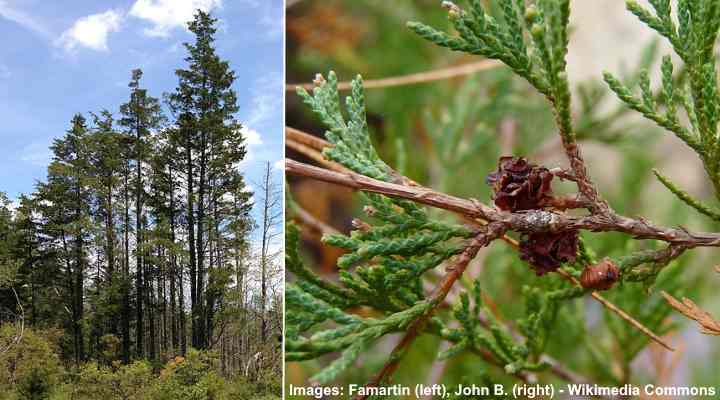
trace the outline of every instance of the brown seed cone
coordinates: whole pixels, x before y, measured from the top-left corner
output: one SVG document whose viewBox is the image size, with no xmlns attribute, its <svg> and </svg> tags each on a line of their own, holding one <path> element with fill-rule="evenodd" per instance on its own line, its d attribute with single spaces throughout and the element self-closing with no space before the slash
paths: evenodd
<svg viewBox="0 0 720 400">
<path fill-rule="evenodd" d="M 552 195 L 550 184 L 554 176 L 547 168 L 528 163 L 527 159 L 520 157 L 503 156 L 499 159 L 498 170 L 488 175 L 485 182 L 493 188 L 493 199 L 497 207 L 505 211 L 540 209 Z"/>
<path fill-rule="evenodd" d="M 576 257 L 578 245 L 578 231 L 568 231 L 557 233 L 531 233 L 520 242 L 520 258 L 530 264 L 533 268 L 538 276 L 544 275 L 545 273 L 554 271 L 560 266 L 562 262 L 574 262 Z"/>
<path fill-rule="evenodd" d="M 587 289 L 600 290 L 606 290 L 611 288 L 619 279 L 620 275 L 620 271 L 613 261 L 607 258 L 606 258 L 597 264 L 586 267 L 582 272 L 580 280 L 582 286 Z"/>
</svg>

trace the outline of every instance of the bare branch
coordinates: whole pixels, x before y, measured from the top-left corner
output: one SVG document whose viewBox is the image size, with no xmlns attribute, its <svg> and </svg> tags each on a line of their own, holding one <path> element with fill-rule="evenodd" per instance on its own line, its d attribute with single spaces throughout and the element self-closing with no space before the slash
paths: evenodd
<svg viewBox="0 0 720 400">
<path fill-rule="evenodd" d="M 419 73 L 373 80 L 367 80 L 363 82 L 364 89 L 383 88 L 416 84 L 438 81 L 471 74 L 501 66 L 502 64 L 494 60 L 483 60 L 477 62 L 443 68 Z M 315 83 L 302 83 L 298 84 L 286 84 L 286 91 L 294 92 L 299 86 L 309 90 L 315 87 Z M 339 82 L 337 86 L 339 90 L 350 90 L 350 82 Z"/>
<path fill-rule="evenodd" d="M 19 320 L 19 325 L 18 329 L 19 333 L 9 342 L 5 348 L 0 349 L 0 355 L 10 350 L 13 346 L 18 344 L 22 339 L 24 334 L 25 318 L 25 314 L 23 306 L 18 294 L 13 285 L 9 286 L 15 297 L 18 306 L 20 310 Z"/>
</svg>

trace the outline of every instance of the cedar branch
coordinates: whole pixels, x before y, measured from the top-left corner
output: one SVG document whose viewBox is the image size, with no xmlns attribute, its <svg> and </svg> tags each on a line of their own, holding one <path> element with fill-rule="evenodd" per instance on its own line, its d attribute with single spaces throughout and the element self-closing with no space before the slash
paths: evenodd
<svg viewBox="0 0 720 400">
<path fill-rule="evenodd" d="M 495 215 L 503 214 L 520 216 L 524 220 L 518 221 L 511 226 L 526 228 L 531 225 L 527 221 L 535 222 L 547 219 L 542 217 L 548 212 L 541 211 L 539 216 L 532 217 L 529 213 L 521 213 L 511 214 L 501 212 L 474 199 L 467 200 L 433 191 L 403 177 L 399 181 L 408 183 L 404 185 L 375 180 L 356 173 L 340 165 L 339 175 L 325 174 L 323 169 L 300 163 L 286 158 L 286 171 L 291 174 L 295 174 L 366 191 L 407 198 L 429 205 L 458 213 L 465 219 L 476 223 L 480 221 L 484 224 L 490 219 L 482 216 L 475 215 L 478 210 Z M 643 325 L 597 292 L 591 292 L 591 297 L 629 323 L 668 350 L 673 348 Z M 286 127 L 286 133 L 289 141 L 295 141 L 306 144 L 314 150 L 319 151 L 331 144 L 322 139 L 293 128 Z M 656 228 L 643 219 L 633 220 L 610 213 L 610 218 L 619 220 L 623 223 L 619 227 L 635 226 L 639 225 L 648 226 L 650 231 L 667 231 L 667 228 Z M 562 178 L 577 181 L 576 176 L 567 171 L 555 168 L 551 171 L 559 174 Z M 519 244 L 515 240 L 503 234 L 500 238 L 516 248 Z M 671 242 L 671 246 L 684 249 L 694 246 L 681 242 Z M 670 232 L 669 237 L 684 233 L 692 236 L 686 229 L 681 229 Z M 638 238 L 645 237 L 649 234 L 646 230 L 632 234 Z M 534 227 L 547 230 L 547 223 L 542 223 Z M 697 234 L 697 236 L 705 239 L 712 234 Z M 573 218 L 564 215 L 552 214 L 556 217 Z M 714 245 L 718 245 L 719 236 L 717 236 Z M 534 232 L 531 230 L 517 229 L 526 232 Z M 601 229 L 592 228 L 586 229 L 596 231 Z M 363 182 L 372 184 L 364 187 Z M 582 202 L 588 202 L 583 197 Z M 497 219 L 501 221 L 506 221 L 502 218 Z M 568 275 L 566 279 L 573 278 Z M 574 284 L 580 284 L 575 280 Z"/>
<path fill-rule="evenodd" d="M 386 381 L 396 370 L 403 355 L 410 345 L 422 331 L 436 309 L 443 301 L 456 281 L 461 277 L 470 262 L 476 256 L 480 249 L 486 246 L 495 239 L 503 235 L 505 231 L 503 224 L 497 223 L 485 226 L 485 231 L 473 238 L 465 249 L 447 269 L 447 273 L 436 287 L 428 300 L 431 305 L 428 310 L 412 322 L 404 336 L 392 351 L 387 362 L 374 379 L 365 386 L 377 387 Z M 355 397 L 355 400 L 363 400 L 368 396 L 363 395 Z"/>
<path fill-rule="evenodd" d="M 643 218 L 631 218 L 619 215 L 612 212 L 608 215 L 571 216 L 542 210 L 531 210 L 513 213 L 504 212 L 472 199 L 465 199 L 442 193 L 420 185 L 409 186 L 381 181 L 352 172 L 333 172 L 286 158 L 286 173 L 307 177 L 356 189 L 410 200 L 437 208 L 443 209 L 473 218 L 478 218 L 491 222 L 499 222 L 505 224 L 507 229 L 525 233 L 556 232 L 571 230 L 586 230 L 596 232 L 617 232 L 629 234 L 638 239 L 653 239 L 688 248 L 701 247 L 720 247 L 720 233 L 692 232 L 683 228 L 671 228 L 658 226 Z"/>
</svg>

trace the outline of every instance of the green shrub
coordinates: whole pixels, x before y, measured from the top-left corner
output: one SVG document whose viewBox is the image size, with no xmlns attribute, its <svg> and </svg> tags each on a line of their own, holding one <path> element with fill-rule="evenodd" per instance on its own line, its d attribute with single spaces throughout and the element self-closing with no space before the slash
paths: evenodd
<svg viewBox="0 0 720 400">
<path fill-rule="evenodd" d="M 101 361 L 88 362 L 73 370 L 64 371 L 59 360 L 57 347 L 54 343 L 55 331 L 35 331 L 26 327 L 21 330 L 15 324 L 0 325 L 0 351 L 0 374 L 0 400 L 225 400 L 248 399 L 279 399 L 269 393 L 281 393 L 279 377 L 275 376 L 269 371 L 261 372 L 257 380 L 252 383 L 241 377 L 228 381 L 218 374 L 219 364 L 217 354 L 190 349 L 186 357 L 177 357 L 155 369 L 150 361 L 136 361 L 125 366 L 115 359 L 117 355 L 117 338 L 109 334 L 103 337 L 103 357 Z M 159 376 L 152 372 L 160 368 Z"/>
<path fill-rule="evenodd" d="M 275 371 L 269 370 L 263 370 L 260 374 L 254 386 L 254 391 L 258 394 L 264 394 L 263 397 L 257 397 L 257 399 L 264 398 L 279 398 L 279 394 L 282 394 L 281 378 Z"/>
<path fill-rule="evenodd" d="M 110 334 L 105 334 L 100 339 L 100 357 L 105 363 L 109 365 L 114 361 L 120 359 L 120 350 L 121 344 L 120 340 L 117 336 Z"/>
<path fill-rule="evenodd" d="M 4 349 L 0 354 L 0 393 L 8 394 L 16 391 L 22 393 L 23 399 L 42 399 L 47 398 L 50 388 L 58 383 L 62 368 L 54 346 L 47 338 L 54 336 L 49 332 L 34 331 L 26 327 L 22 329 L 14 324 L 5 324 L 0 327 L 0 349 Z"/>
<path fill-rule="evenodd" d="M 267 370 L 262 372 L 256 382 L 250 382 L 242 376 L 237 377 L 226 384 L 225 389 L 227 399 L 269 400 L 272 399 L 279 399 L 282 391 L 281 384 L 281 377 Z"/>
<path fill-rule="evenodd" d="M 151 398 L 159 400 L 223 400 L 222 395 L 226 385 L 225 380 L 216 374 L 217 361 L 213 354 L 190 349 L 186 358 L 179 356 L 167 363 L 153 389 Z"/>
<path fill-rule="evenodd" d="M 48 399 L 51 391 L 50 377 L 47 370 L 42 368 L 33 368 L 29 374 L 20 379 L 17 385 L 17 391 L 21 400 L 43 400 Z"/>
<path fill-rule="evenodd" d="M 146 361 L 137 361 L 131 364 L 122 366 L 116 369 L 92 362 L 84 365 L 78 375 L 77 382 L 72 385 L 73 398 L 81 400 L 94 400 L 98 399 L 109 400 L 145 400 L 153 379 L 152 369 Z"/>
</svg>

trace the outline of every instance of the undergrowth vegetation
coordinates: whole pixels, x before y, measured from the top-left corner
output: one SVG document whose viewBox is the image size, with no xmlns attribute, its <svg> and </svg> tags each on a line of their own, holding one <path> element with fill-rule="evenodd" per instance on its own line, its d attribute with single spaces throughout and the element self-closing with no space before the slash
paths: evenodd
<svg viewBox="0 0 720 400">
<path fill-rule="evenodd" d="M 39 331 L 15 324 L 3 324 L 0 331 L 0 400 L 190 400 L 279 399 L 280 379 L 271 368 L 263 371 L 251 382 L 242 376 L 225 377 L 222 372 L 218 354 L 208 351 L 189 350 L 186 357 L 178 356 L 165 362 L 153 364 L 144 359 L 123 365 L 118 359 L 107 362 L 90 361 L 79 366 L 61 364 L 58 354 L 59 330 Z"/>
</svg>

